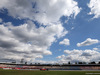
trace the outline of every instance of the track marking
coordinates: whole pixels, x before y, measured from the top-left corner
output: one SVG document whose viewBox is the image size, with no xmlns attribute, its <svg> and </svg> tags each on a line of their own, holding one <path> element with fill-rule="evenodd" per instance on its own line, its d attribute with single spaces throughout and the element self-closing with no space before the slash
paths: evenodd
<svg viewBox="0 0 100 75">
<path fill-rule="evenodd" d="M 94 75 L 97 74 L 95 75 L 99 74 L 100 75 L 100 73 L 85 73 L 85 74 L 90 75 Z"/>
</svg>

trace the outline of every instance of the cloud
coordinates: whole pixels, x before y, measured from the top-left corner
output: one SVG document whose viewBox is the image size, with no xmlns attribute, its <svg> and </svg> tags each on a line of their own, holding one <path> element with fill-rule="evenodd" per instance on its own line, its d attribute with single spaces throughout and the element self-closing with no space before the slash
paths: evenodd
<svg viewBox="0 0 100 75">
<path fill-rule="evenodd" d="M 24 60 L 29 61 L 33 61 L 37 59 L 35 58 L 43 58 L 44 55 L 52 55 L 52 53 L 49 49 L 53 42 L 54 42 L 58 39 L 64 36 L 68 33 L 68 31 L 64 29 L 60 22 L 60 18 L 63 16 L 70 17 L 68 16 L 74 15 L 74 19 L 76 17 L 79 12 L 80 12 L 81 8 L 78 7 L 78 3 L 76 1 L 72 0 L 68 1 L 70 0 L 43 0 L 45 1 L 37 0 L 1 0 L 0 3 L 0 13 L 1 11 L 3 12 L 7 11 L 7 15 L 13 17 L 14 19 L 18 19 L 23 20 L 21 19 L 28 20 L 28 21 L 23 24 L 18 25 L 20 26 L 15 26 L 10 22 L 5 23 L 5 22 L 0 25 L 0 51 L 1 51 L 0 55 L 0 59 L 14 60 L 15 59 L 17 61 L 23 58 Z M 37 28 L 33 21 L 36 21 L 39 25 L 39 27 Z M 47 26 L 44 26 L 45 25 Z"/>
<path fill-rule="evenodd" d="M 0 22 L 1 24 L 3 20 L 0 18 Z"/>
<path fill-rule="evenodd" d="M 66 57 L 64 56 L 66 55 L 62 55 L 57 57 L 58 59 Z"/>
<path fill-rule="evenodd" d="M 32 17 L 33 12 L 32 14 L 33 10 L 32 5 L 32 1 L 30 0 L 31 1 L 23 0 L 1 0 L 0 5 L 0 9 L 2 10 L 6 9 L 8 11 L 8 15 L 13 17 L 14 18 L 23 19 L 30 18 L 28 17 L 32 18 L 31 15 Z"/>
<path fill-rule="evenodd" d="M 88 6 L 91 10 L 89 13 L 89 15 L 94 15 L 93 19 L 94 18 L 99 18 L 100 16 L 100 0 L 90 0 L 90 4 L 89 2 Z"/>
<path fill-rule="evenodd" d="M 13 60 L 15 59 L 17 61 L 23 58 L 24 60 L 29 61 L 33 61 L 37 58 L 43 58 L 43 55 L 52 55 L 52 52 L 48 49 L 52 44 L 54 42 L 59 38 L 62 37 L 67 34 L 67 31 L 63 28 L 61 24 L 56 24 L 58 25 L 53 24 L 45 27 L 42 26 L 38 28 L 36 28 L 35 24 L 31 21 L 29 21 L 24 24 L 17 26 L 13 26 L 11 23 L 5 23 L 0 25 L 0 51 L 1 51 L 0 56 L 1 58 L 0 59 L 13 59 Z M 7 26 L 4 25 L 7 24 L 5 25 L 10 24 Z M 55 30 L 56 29 L 58 30 Z"/>
<path fill-rule="evenodd" d="M 100 52 L 95 50 L 87 50 L 89 49 L 83 50 L 79 50 L 73 49 L 75 50 L 64 50 L 64 53 L 67 55 L 63 55 L 56 57 L 61 60 L 58 61 L 64 63 L 70 62 L 69 61 L 73 63 L 78 62 L 87 62 L 96 61 L 100 61 L 99 57 L 100 59 Z"/>
<path fill-rule="evenodd" d="M 49 63 L 47 64 L 56 64 L 58 62 L 56 61 L 50 61 L 40 60 L 37 60 L 33 61 L 33 63 L 38 63 L 45 64 Z"/>
<path fill-rule="evenodd" d="M 59 42 L 59 44 L 70 45 L 70 40 L 68 39 L 64 39 L 63 41 Z"/>
<path fill-rule="evenodd" d="M 75 27 L 72 27 L 71 30 L 75 29 Z"/>
<path fill-rule="evenodd" d="M 31 1 L 23 0 L 1 0 L 0 5 L 0 9 L 4 10 L 5 8 L 8 12 L 8 16 L 9 15 L 13 17 L 19 19 L 28 19 L 37 21 L 42 24 L 46 25 L 52 23 L 58 22 L 62 16 L 66 16 L 68 17 L 74 14 L 74 18 L 80 11 L 82 9 L 78 7 L 78 3 L 76 1 L 72 0 L 49 0 L 51 1 L 47 0 L 42 1 L 40 0 L 29 0 Z"/>
<path fill-rule="evenodd" d="M 64 50 L 64 53 L 69 54 L 80 54 L 81 53 L 81 49 L 80 51 L 78 50 L 73 49 L 75 50 L 72 51 L 68 50 Z"/>
<path fill-rule="evenodd" d="M 73 13 L 75 18 L 76 16 L 80 11 L 82 9 L 78 7 L 78 3 L 76 1 L 72 0 L 50 0 L 52 1 L 47 0 L 43 1 L 39 0 L 36 0 L 37 4 L 37 6 L 36 7 L 40 10 L 36 10 L 40 12 L 35 15 L 36 16 L 36 20 L 37 20 L 41 23 L 47 24 L 52 22 L 56 22 L 60 20 L 59 19 L 63 16 L 67 16 L 68 17 L 72 15 Z"/>
<path fill-rule="evenodd" d="M 87 38 L 86 40 L 80 43 L 77 43 L 77 45 L 78 47 L 83 46 L 88 46 L 94 44 L 99 43 L 99 40 L 95 39 Z"/>
<path fill-rule="evenodd" d="M 93 50 L 98 50 L 98 48 L 93 48 Z"/>
</svg>

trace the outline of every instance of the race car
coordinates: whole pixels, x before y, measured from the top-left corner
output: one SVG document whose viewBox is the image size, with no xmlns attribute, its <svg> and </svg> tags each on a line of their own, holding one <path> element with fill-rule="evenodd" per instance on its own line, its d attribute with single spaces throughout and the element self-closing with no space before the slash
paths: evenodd
<svg viewBox="0 0 100 75">
<path fill-rule="evenodd" d="M 44 68 L 39 69 L 42 71 L 48 71 L 48 69 Z"/>
</svg>

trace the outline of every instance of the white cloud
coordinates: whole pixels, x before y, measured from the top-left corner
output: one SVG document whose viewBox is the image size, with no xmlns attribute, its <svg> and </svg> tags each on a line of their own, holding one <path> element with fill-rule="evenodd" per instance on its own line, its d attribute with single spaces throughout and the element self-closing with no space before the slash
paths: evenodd
<svg viewBox="0 0 100 75">
<path fill-rule="evenodd" d="M 29 19 L 38 21 L 38 22 L 47 25 L 45 24 L 55 23 L 53 22 L 58 22 L 59 20 L 62 16 L 66 16 L 68 17 L 74 14 L 74 17 L 79 13 L 81 9 L 78 7 L 78 3 L 76 1 L 72 0 L 49 0 L 51 1 L 47 0 L 42 0 L 44 1 L 38 0 L 29 0 L 31 1 L 25 0 L 1 0 L 0 3 L 0 9 L 4 10 L 2 9 L 4 8 L 8 10 L 8 15 L 9 15 L 15 18 L 23 19 L 27 19 L 27 18 Z M 36 3 L 34 8 L 33 9 L 34 3 Z"/>
<path fill-rule="evenodd" d="M 1 24 L 3 20 L 0 18 L 0 22 Z"/>
<path fill-rule="evenodd" d="M 74 18 L 80 12 L 81 8 L 78 7 L 78 3 L 76 1 L 72 0 L 42 0 L 44 1 L 38 0 L 5 0 L 1 0 L 0 3 L 0 12 L 1 10 L 3 11 L 6 9 L 8 13 L 9 16 L 11 16 L 16 19 L 26 19 L 33 20 L 18 26 L 14 26 L 11 22 L 1 24 L 0 27 L 0 51 L 1 51 L 0 55 L 1 59 L 14 60 L 12 59 L 19 60 L 23 58 L 28 61 L 33 61 L 37 58 L 43 58 L 43 55 L 51 55 L 52 53 L 49 49 L 53 42 L 59 38 L 65 36 L 68 32 L 68 31 L 64 29 L 64 28 L 59 21 L 62 16 L 70 17 L 68 16 L 74 15 Z M 32 21 L 37 21 L 39 24 L 48 25 L 44 27 L 42 26 L 41 26 L 38 28 L 34 27 L 36 26 Z M 2 57 L 3 56 L 5 57 Z"/>
<path fill-rule="evenodd" d="M 68 16 L 68 17 L 72 15 L 73 13 L 75 17 L 80 11 L 81 10 L 78 6 L 77 2 L 73 0 L 49 0 L 51 1 L 47 0 L 42 1 L 40 0 L 36 0 L 37 4 L 37 8 L 40 9 L 38 11 L 40 12 L 35 15 L 36 16 L 36 20 L 37 20 L 41 23 L 47 24 L 48 23 L 60 21 L 58 20 L 63 16 Z"/>
<path fill-rule="evenodd" d="M 66 55 L 62 55 L 55 58 L 61 59 L 59 58 L 64 58 L 65 56 Z"/>
<path fill-rule="evenodd" d="M 100 0 L 90 0 L 90 4 L 89 2 L 88 6 L 91 10 L 89 13 L 89 15 L 92 15 L 93 13 L 94 17 L 92 18 L 99 18 L 100 16 Z"/>
<path fill-rule="evenodd" d="M 93 48 L 93 50 L 98 50 L 98 48 Z"/>
<path fill-rule="evenodd" d="M 75 27 L 72 27 L 71 30 L 75 29 Z"/>
<path fill-rule="evenodd" d="M 70 40 L 68 39 L 64 39 L 63 41 L 59 42 L 59 44 L 70 45 Z"/>
<path fill-rule="evenodd" d="M 77 50 L 75 49 L 72 51 L 68 50 L 64 50 L 64 53 L 69 54 L 81 54 L 81 50 Z"/>
<path fill-rule="evenodd" d="M 40 60 L 37 60 L 33 61 L 33 63 L 38 63 L 45 64 L 49 63 L 47 64 L 56 64 L 58 62 L 56 61 L 50 61 Z"/>
<path fill-rule="evenodd" d="M 65 35 L 66 35 L 67 31 L 63 28 L 61 24 L 56 24 L 58 25 L 53 24 L 45 27 L 42 27 L 42 26 L 38 28 L 36 28 L 34 23 L 30 21 L 28 21 L 28 22 L 19 26 L 14 26 L 10 23 L 6 23 L 2 24 L 3 25 L 0 25 L 0 51 L 1 51 L 0 56 L 1 58 L 0 59 L 7 59 L 12 60 L 10 59 L 14 60 L 14 59 L 18 61 L 19 60 L 23 58 L 24 58 L 24 60 L 28 61 L 32 61 L 33 59 L 33 61 L 37 58 L 43 58 L 43 55 L 52 55 L 52 52 L 48 49 L 56 39 L 61 37 Z M 4 24 L 10 24 L 11 25 L 5 26 Z M 54 30 L 57 29 L 59 30 Z"/>
<path fill-rule="evenodd" d="M 95 39 L 87 38 L 86 40 L 80 43 L 77 43 L 77 45 L 78 47 L 83 46 L 88 46 L 94 44 L 99 43 L 99 40 Z"/>
<path fill-rule="evenodd" d="M 73 49 L 75 50 L 64 50 L 64 53 L 67 55 L 63 55 L 56 57 L 60 59 L 59 61 L 63 63 L 65 62 L 65 63 L 69 62 L 69 61 L 73 63 L 78 62 L 87 62 L 96 61 L 100 61 L 100 53 L 98 51 L 94 50 L 87 50 L 89 49 L 85 50 L 79 50 Z"/>
</svg>

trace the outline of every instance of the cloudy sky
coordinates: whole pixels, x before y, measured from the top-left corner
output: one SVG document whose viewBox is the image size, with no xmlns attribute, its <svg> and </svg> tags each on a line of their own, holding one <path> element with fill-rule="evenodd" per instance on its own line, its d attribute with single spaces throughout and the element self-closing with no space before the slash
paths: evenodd
<svg viewBox="0 0 100 75">
<path fill-rule="evenodd" d="M 66 63 L 70 61 L 72 62 L 76 62 L 80 61 L 85 62 L 96 61 L 96 62 L 100 61 L 100 0 L 51 0 L 0 0 L 0 62 L 10 62 L 15 61 L 19 62 L 22 59 L 30 63 L 34 63 L 38 62 L 43 63 Z"/>
</svg>

